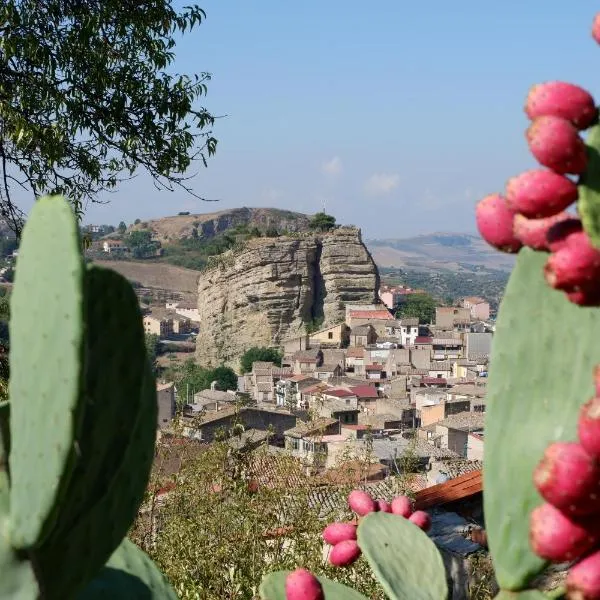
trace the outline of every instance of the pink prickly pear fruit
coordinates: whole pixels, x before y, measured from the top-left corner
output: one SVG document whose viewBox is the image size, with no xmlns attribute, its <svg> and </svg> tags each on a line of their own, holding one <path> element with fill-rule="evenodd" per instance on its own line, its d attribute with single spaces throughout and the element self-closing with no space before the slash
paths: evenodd
<svg viewBox="0 0 600 600">
<path fill-rule="evenodd" d="M 412 514 L 414 510 L 412 501 L 408 496 L 402 495 L 394 498 L 391 504 L 392 513 L 403 517 L 408 519 Z"/>
<path fill-rule="evenodd" d="M 600 306 L 600 282 L 594 285 L 590 285 L 574 291 L 566 292 L 566 295 L 569 301 L 581 307 L 596 307 Z"/>
<path fill-rule="evenodd" d="M 333 547 L 329 555 L 329 561 L 333 566 L 342 567 L 348 566 L 355 562 L 359 557 L 361 553 L 358 543 L 354 540 L 346 540 L 340 542 Z"/>
<path fill-rule="evenodd" d="M 376 504 L 372 497 L 367 493 L 361 490 L 353 490 L 348 497 L 348 503 L 350 508 L 359 516 L 364 516 L 377 510 Z"/>
<path fill-rule="evenodd" d="M 286 600 L 325 600 L 323 589 L 318 579 L 309 571 L 300 567 L 286 576 L 285 586 Z"/>
<path fill-rule="evenodd" d="M 514 214 L 508 207 L 504 198 L 498 194 L 493 194 L 485 197 L 476 205 L 476 219 L 477 227 L 483 239 L 489 244 L 499 250 L 509 253 L 517 253 L 522 246 L 521 242 L 514 236 L 513 229 L 513 222 Z"/>
<path fill-rule="evenodd" d="M 583 288 L 589 287 L 597 282 L 600 275 L 600 249 L 596 248 L 591 242 L 585 231 L 573 232 L 566 238 L 561 248 L 552 254 L 547 260 L 544 270 L 546 280 L 551 287 L 569 292 L 576 291 Z"/>
<path fill-rule="evenodd" d="M 594 522 L 595 518 L 591 516 L 588 520 L 576 519 L 565 514 L 550 504 L 545 503 L 533 510 L 530 516 L 530 528 L 529 537 L 530 545 L 535 554 L 546 560 L 558 563 L 567 562 L 578 559 L 585 554 L 599 542 L 598 529 L 598 524 Z"/>
<path fill-rule="evenodd" d="M 548 234 L 551 228 L 556 224 L 572 218 L 568 213 L 564 212 L 552 216 L 540 218 L 529 218 L 521 214 L 515 214 L 513 224 L 513 231 L 516 238 L 524 245 L 538 251 L 549 251 Z"/>
<path fill-rule="evenodd" d="M 598 395 L 598 389 L 600 383 L 597 377 L 595 383 L 597 396 L 591 399 L 582 406 L 579 413 L 578 424 L 578 435 L 579 441 L 582 447 L 589 456 L 596 460 L 600 460 L 600 395 Z M 598 371 L 598 367 L 596 367 L 596 374 Z"/>
<path fill-rule="evenodd" d="M 343 523 L 339 522 L 337 523 L 333 523 L 327 526 L 324 530 L 322 536 L 325 542 L 333 546 L 345 540 L 357 540 L 357 526 L 351 523 Z"/>
<path fill-rule="evenodd" d="M 542 459 L 534 471 L 534 483 L 541 496 L 548 502 L 563 512 L 576 515 L 586 515 L 598 510 L 598 501 L 600 497 L 600 468 L 579 442 L 555 442 L 547 447 Z"/>
<path fill-rule="evenodd" d="M 556 252 L 562 248 L 571 234 L 584 230 L 580 219 L 570 214 L 570 217 L 563 220 L 560 220 L 549 228 L 546 235 L 548 248 L 552 252 Z"/>
<path fill-rule="evenodd" d="M 599 44 L 600 44 L 600 13 L 598 13 L 595 17 L 593 21 L 592 30 L 592 36 L 595 41 Z"/>
<path fill-rule="evenodd" d="M 428 531 L 431 526 L 431 518 L 427 512 L 418 510 L 411 514 L 408 519 L 423 531 Z"/>
<path fill-rule="evenodd" d="M 377 499 L 377 506 L 379 511 L 381 512 L 390 513 L 392 512 L 392 508 L 390 503 L 383 499 L 379 499 L 378 501 Z"/>
<path fill-rule="evenodd" d="M 536 118 L 527 130 L 526 136 L 531 152 L 540 164 L 560 174 L 581 174 L 586 170 L 587 158 L 585 145 L 576 128 L 567 120 L 559 117 L 551 116 L 542 116 Z"/>
<path fill-rule="evenodd" d="M 584 558 L 570 569 L 565 582 L 566 592 L 566 598 L 570 600 L 600 600 L 600 551 L 597 550 Z"/>
<path fill-rule="evenodd" d="M 533 169 L 512 178 L 507 182 L 506 191 L 506 204 L 510 210 L 530 218 L 548 217 L 561 212 L 575 202 L 578 197 L 577 185 L 565 176 L 543 169 Z"/>
<path fill-rule="evenodd" d="M 574 84 L 558 81 L 552 81 L 532 86 L 526 100 L 525 111 L 530 120 L 543 116 L 554 116 L 568 120 L 577 128 L 581 130 L 588 128 L 597 117 L 597 111 L 593 97 L 588 91 Z"/>
</svg>

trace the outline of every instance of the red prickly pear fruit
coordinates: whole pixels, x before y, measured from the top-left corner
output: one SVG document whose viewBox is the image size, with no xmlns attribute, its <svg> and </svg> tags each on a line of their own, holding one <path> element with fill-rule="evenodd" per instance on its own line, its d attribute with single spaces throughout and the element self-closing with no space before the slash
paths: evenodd
<svg viewBox="0 0 600 600">
<path fill-rule="evenodd" d="M 569 517 L 547 502 L 533 510 L 530 516 L 530 526 L 529 539 L 531 547 L 535 554 L 546 560 L 558 563 L 576 560 L 585 554 L 599 542 L 598 530 L 598 524 L 593 522 L 597 519 L 592 517 L 586 521 Z"/>
<path fill-rule="evenodd" d="M 339 543 L 346 540 L 357 540 L 357 526 L 351 523 L 343 523 L 339 522 L 337 523 L 333 523 L 324 528 L 322 536 L 324 541 L 328 544 L 334 546 Z"/>
<path fill-rule="evenodd" d="M 378 501 L 377 499 L 377 506 L 379 511 L 381 512 L 390 513 L 392 512 L 392 508 L 390 503 L 383 499 L 379 499 Z"/>
<path fill-rule="evenodd" d="M 591 399 L 582 406 L 579 413 L 578 424 L 578 435 L 579 441 L 582 447 L 589 456 L 596 460 L 600 460 L 600 395 Z M 600 382 L 597 377 L 597 373 L 598 367 L 596 367 L 596 380 L 595 382 L 596 390 L 597 395 Z"/>
<path fill-rule="evenodd" d="M 566 293 L 568 300 L 574 304 L 583 307 L 596 307 L 600 306 L 600 282 L 594 285 L 590 285 L 580 289 Z"/>
<path fill-rule="evenodd" d="M 568 219 L 561 220 L 551 226 L 548 231 L 546 237 L 547 237 L 548 247 L 551 252 L 556 252 L 562 248 L 571 234 L 583 231 L 583 226 L 581 220 L 578 218 L 571 215 Z"/>
<path fill-rule="evenodd" d="M 593 97 L 588 91 L 574 84 L 558 81 L 552 81 L 532 86 L 526 100 L 525 111 L 530 120 L 543 116 L 554 116 L 568 120 L 576 127 L 581 130 L 588 128 L 597 117 L 597 111 Z"/>
<path fill-rule="evenodd" d="M 359 558 L 361 551 L 356 540 L 346 540 L 340 542 L 333 547 L 329 555 L 329 561 L 333 566 L 342 567 L 348 566 L 355 562 Z"/>
<path fill-rule="evenodd" d="M 576 128 L 568 121 L 559 117 L 551 116 L 542 116 L 536 118 L 527 130 L 526 135 L 530 150 L 538 162 L 544 166 L 560 174 L 581 174 L 585 171 L 587 163 L 587 157 L 585 145 Z"/>
<path fill-rule="evenodd" d="M 394 498 L 391 504 L 392 513 L 403 517 L 408 519 L 412 515 L 413 511 L 413 504 L 409 497 L 403 495 L 398 497 Z"/>
<path fill-rule="evenodd" d="M 600 551 L 597 551 L 584 558 L 570 569 L 565 582 L 566 592 L 566 598 L 570 600 L 600 600 Z"/>
<path fill-rule="evenodd" d="M 285 586 L 286 600 L 325 600 L 324 593 L 320 582 L 311 572 L 305 569 L 299 568 L 292 572 L 286 577 Z"/>
<path fill-rule="evenodd" d="M 428 513 L 418 510 L 411 514 L 408 519 L 423 531 L 428 531 L 431 526 L 431 518 Z"/>
<path fill-rule="evenodd" d="M 551 287 L 569 292 L 576 291 L 583 288 L 589 287 L 597 282 L 600 275 L 600 250 L 593 245 L 584 231 L 578 231 L 568 236 L 561 248 L 552 254 L 548 259 L 544 268 L 546 280 Z"/>
<path fill-rule="evenodd" d="M 572 218 L 569 213 L 563 212 L 553 216 L 540 218 L 529 218 L 521 214 L 516 214 L 514 218 L 513 227 L 513 231 L 516 238 L 524 245 L 538 251 L 549 251 L 548 237 L 548 233 L 552 227 L 556 224 Z"/>
<path fill-rule="evenodd" d="M 600 497 L 600 468 L 579 442 L 555 442 L 547 447 L 542 459 L 535 468 L 533 477 L 535 486 L 542 497 L 553 506 L 566 513 L 578 515 L 586 515 L 598 510 L 598 501 Z"/>
<path fill-rule="evenodd" d="M 348 497 L 348 503 L 350 508 L 359 516 L 364 516 L 372 512 L 375 512 L 377 508 L 376 504 L 372 497 L 367 493 L 361 490 L 353 490 Z"/>
<path fill-rule="evenodd" d="M 600 13 L 598 13 L 595 17 L 593 21 L 592 30 L 592 36 L 595 41 L 599 44 L 600 44 Z"/>
<path fill-rule="evenodd" d="M 513 235 L 513 222 L 514 214 L 508 207 L 504 198 L 498 194 L 493 194 L 485 197 L 476 205 L 476 219 L 477 227 L 483 239 L 489 244 L 499 250 L 509 253 L 517 253 L 522 246 L 521 242 Z"/>
<path fill-rule="evenodd" d="M 507 182 L 506 191 L 506 204 L 510 210 L 530 218 L 548 217 L 561 212 L 575 202 L 578 197 L 577 185 L 565 176 L 543 169 L 533 169 L 512 178 Z"/>
</svg>

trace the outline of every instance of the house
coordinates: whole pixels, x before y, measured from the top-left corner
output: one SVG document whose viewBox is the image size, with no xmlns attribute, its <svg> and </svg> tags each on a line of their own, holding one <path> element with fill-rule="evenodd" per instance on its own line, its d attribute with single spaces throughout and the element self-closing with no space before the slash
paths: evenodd
<svg viewBox="0 0 600 600">
<path fill-rule="evenodd" d="M 434 337 L 432 340 L 433 360 L 444 360 L 442 361 L 458 359 L 462 357 L 462 353 L 463 343 L 461 339 L 449 337 Z"/>
<path fill-rule="evenodd" d="M 292 369 L 288 367 L 277 367 L 273 362 L 265 361 L 255 361 L 252 365 L 252 370 L 247 376 L 248 389 L 250 394 L 255 401 L 260 404 L 276 404 L 276 385 L 278 381 L 292 375 Z"/>
<path fill-rule="evenodd" d="M 164 310 L 158 309 L 154 309 L 143 317 L 143 322 L 145 333 L 150 334 L 157 335 L 162 338 L 164 338 L 172 336 L 174 332 L 173 325 L 173 319 L 168 315 L 172 314 Z"/>
<path fill-rule="evenodd" d="M 490 317 L 490 304 L 480 297 L 473 296 L 462 299 L 461 304 L 462 307 L 470 310 L 471 318 L 474 320 L 487 321 Z"/>
<path fill-rule="evenodd" d="M 189 304 L 177 302 L 166 302 L 166 309 L 174 312 L 179 315 L 185 317 L 191 321 L 200 322 L 199 310 L 197 306 L 193 304 Z"/>
<path fill-rule="evenodd" d="M 184 408 L 184 412 L 191 416 L 206 411 L 215 411 L 230 407 L 236 403 L 237 399 L 237 395 L 235 391 L 223 391 L 210 388 L 196 393 L 193 395 L 194 404 L 189 404 Z"/>
<path fill-rule="evenodd" d="M 278 380 L 275 385 L 276 402 L 277 406 L 299 409 L 309 407 L 304 407 L 302 401 L 302 391 L 319 383 L 319 380 L 309 375 L 303 374 L 298 374 L 284 377 Z"/>
<path fill-rule="evenodd" d="M 383 365 L 375 364 L 365 365 L 365 375 L 368 380 L 380 380 L 385 379 L 386 375 L 385 371 L 385 367 Z"/>
<path fill-rule="evenodd" d="M 342 322 L 327 328 L 322 329 L 309 334 L 309 343 L 310 347 L 348 347 L 350 340 L 350 329 L 346 323 Z"/>
<path fill-rule="evenodd" d="M 469 399 L 462 399 L 452 400 L 441 397 L 434 400 L 425 400 L 422 404 L 419 410 L 420 416 L 421 427 L 426 427 L 433 424 L 438 423 L 446 419 L 455 414 L 466 412 L 470 412 L 471 408 L 471 403 Z"/>
<path fill-rule="evenodd" d="M 469 459 L 483 460 L 484 436 L 484 414 L 477 412 L 460 412 L 449 417 L 435 424 L 435 433 L 429 437 L 433 437 L 437 436 L 436 445 L 453 451 L 459 455 Z"/>
<path fill-rule="evenodd" d="M 465 357 L 472 360 L 485 356 L 486 357 L 490 355 L 493 335 L 492 333 L 474 333 L 468 332 L 463 334 L 465 349 Z"/>
<path fill-rule="evenodd" d="M 422 336 L 420 335 L 415 338 L 414 343 L 414 348 L 411 348 L 411 350 L 427 350 L 431 353 L 433 346 L 433 337 L 429 336 Z"/>
<path fill-rule="evenodd" d="M 304 464 L 326 466 L 327 456 L 327 442 L 333 439 L 337 439 L 340 435 L 340 423 L 335 419 L 320 418 L 310 422 L 301 422 L 284 432 L 285 444 L 285 448 L 294 456 L 301 459 Z"/>
<path fill-rule="evenodd" d="M 316 368 L 323 365 L 324 359 L 323 351 L 319 349 L 310 349 L 295 353 L 292 359 L 293 369 L 294 373 L 307 373 L 312 374 Z"/>
<path fill-rule="evenodd" d="M 345 367 L 346 373 L 352 373 L 358 375 L 364 375 L 364 361 L 365 349 L 361 346 L 356 347 L 352 346 L 346 350 Z"/>
<path fill-rule="evenodd" d="M 335 364 L 324 364 L 314 370 L 314 377 L 320 380 L 327 380 L 336 377 L 341 377 L 344 372 L 342 368 L 339 364 L 333 363 Z"/>
<path fill-rule="evenodd" d="M 371 324 L 378 336 L 385 336 L 385 324 L 393 318 L 390 312 L 381 306 L 371 309 L 361 309 L 355 310 L 351 308 L 347 313 L 346 324 L 353 330 L 357 327 L 362 325 Z"/>
<path fill-rule="evenodd" d="M 167 428 L 175 416 L 176 412 L 175 387 L 174 382 L 162 383 L 156 382 L 156 390 L 158 406 L 158 428 L 160 429 Z"/>
<path fill-rule="evenodd" d="M 464 358 L 456 360 L 452 361 L 452 372 L 451 377 L 457 379 L 469 379 L 469 370 L 476 370 L 477 366 L 477 362 Z"/>
<path fill-rule="evenodd" d="M 368 384 L 370 385 L 358 385 L 349 388 L 352 393 L 356 395 L 359 408 L 366 412 L 375 412 L 376 406 L 376 402 L 379 397 L 379 393 L 377 387 L 374 385 Z"/>
<path fill-rule="evenodd" d="M 452 373 L 452 364 L 450 361 L 441 360 L 437 361 L 431 361 L 428 371 L 428 376 L 431 378 L 442 378 L 447 379 L 451 377 Z"/>
<path fill-rule="evenodd" d="M 382 302 L 388 309 L 393 310 L 403 304 L 407 297 L 412 294 L 425 292 L 422 290 L 415 290 L 409 287 L 401 286 L 387 286 L 383 285 L 379 288 L 378 293 L 379 297 Z"/>
<path fill-rule="evenodd" d="M 122 241 L 113 239 L 103 240 L 102 247 L 104 252 L 110 254 L 120 254 L 124 253 L 128 251 L 128 249 Z"/>
<path fill-rule="evenodd" d="M 357 395 L 347 389 L 341 388 L 329 388 L 322 391 L 318 406 L 320 416 L 335 419 L 344 424 L 357 424 L 359 411 Z"/>
<path fill-rule="evenodd" d="M 375 330 L 371 324 L 366 324 L 364 325 L 359 325 L 352 328 L 350 336 L 350 344 L 354 347 L 365 347 L 374 343 L 377 337 Z"/>
<path fill-rule="evenodd" d="M 186 316 L 184 316 L 178 313 L 171 312 L 168 316 L 172 321 L 172 325 L 173 333 L 180 335 L 187 334 L 191 333 L 192 329 L 191 320 Z"/>
<path fill-rule="evenodd" d="M 471 314 L 470 309 L 458 307 L 436 307 L 435 325 L 440 329 L 450 331 L 454 330 L 463 331 L 467 331 L 471 320 Z"/>
</svg>

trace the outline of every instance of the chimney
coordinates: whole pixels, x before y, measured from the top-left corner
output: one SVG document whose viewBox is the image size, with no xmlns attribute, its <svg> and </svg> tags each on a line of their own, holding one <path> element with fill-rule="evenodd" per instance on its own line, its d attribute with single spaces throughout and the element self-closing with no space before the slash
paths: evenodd
<svg viewBox="0 0 600 600">
<path fill-rule="evenodd" d="M 210 385 L 210 389 L 211 391 L 215 391 L 216 389 L 217 381 L 212 381 Z"/>
</svg>

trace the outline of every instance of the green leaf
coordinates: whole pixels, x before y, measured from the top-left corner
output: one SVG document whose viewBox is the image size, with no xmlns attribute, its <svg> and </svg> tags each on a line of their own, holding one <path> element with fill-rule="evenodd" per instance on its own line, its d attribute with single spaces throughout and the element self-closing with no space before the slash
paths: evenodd
<svg viewBox="0 0 600 600">
<path fill-rule="evenodd" d="M 37 201 L 31 211 L 21 240 L 10 309 L 10 354 L 11 374 L 9 383 L 11 446 L 9 465 L 11 477 L 10 508 L 10 532 L 12 544 L 21 549 L 39 544 L 48 533 L 71 475 L 75 451 L 75 442 L 83 407 L 78 401 L 80 395 L 84 329 L 83 318 L 83 264 L 81 259 L 77 224 L 69 204 L 61 197 L 44 197 Z"/>
<path fill-rule="evenodd" d="M 278 571 L 269 574 L 264 577 L 259 588 L 259 595 L 261 600 L 286 600 L 285 585 L 286 578 L 290 571 Z M 344 585 L 324 577 L 317 577 L 322 586 L 326 600 L 367 600 L 367 598 L 358 592 Z"/>
<path fill-rule="evenodd" d="M 580 178 L 578 186 L 579 196 L 577 205 L 577 209 L 585 230 L 591 240 L 596 246 L 600 247 L 600 123 L 590 129 L 586 142 L 588 159 L 588 163 L 586 171 Z"/>
<path fill-rule="evenodd" d="M 501 588 L 512 590 L 524 589 L 532 578 L 543 570 L 546 563 L 531 551 L 528 539 L 530 512 L 542 501 L 533 484 L 532 473 L 548 444 L 556 440 L 575 440 L 578 408 L 594 394 L 592 368 L 600 362 L 600 310 L 579 307 L 569 302 L 563 294 L 549 288 L 544 280 L 542 271 L 547 255 L 523 248 L 519 255 L 501 304 L 493 343 L 488 387 L 486 419 L 486 453 L 484 461 L 484 507 L 487 533 L 497 579 Z"/>
<path fill-rule="evenodd" d="M 125 539 L 110 558 L 106 565 L 92 582 L 77 596 L 78 600 L 177 600 L 177 596 L 164 576 L 149 557 L 129 540 Z"/>
<path fill-rule="evenodd" d="M 424 532 L 411 522 L 399 516 L 386 513 L 371 513 L 361 520 L 358 527 L 358 543 L 372 570 L 388 596 L 392 600 L 445 600 L 448 596 L 448 588 L 445 569 L 441 555 L 434 543 Z"/>
</svg>

